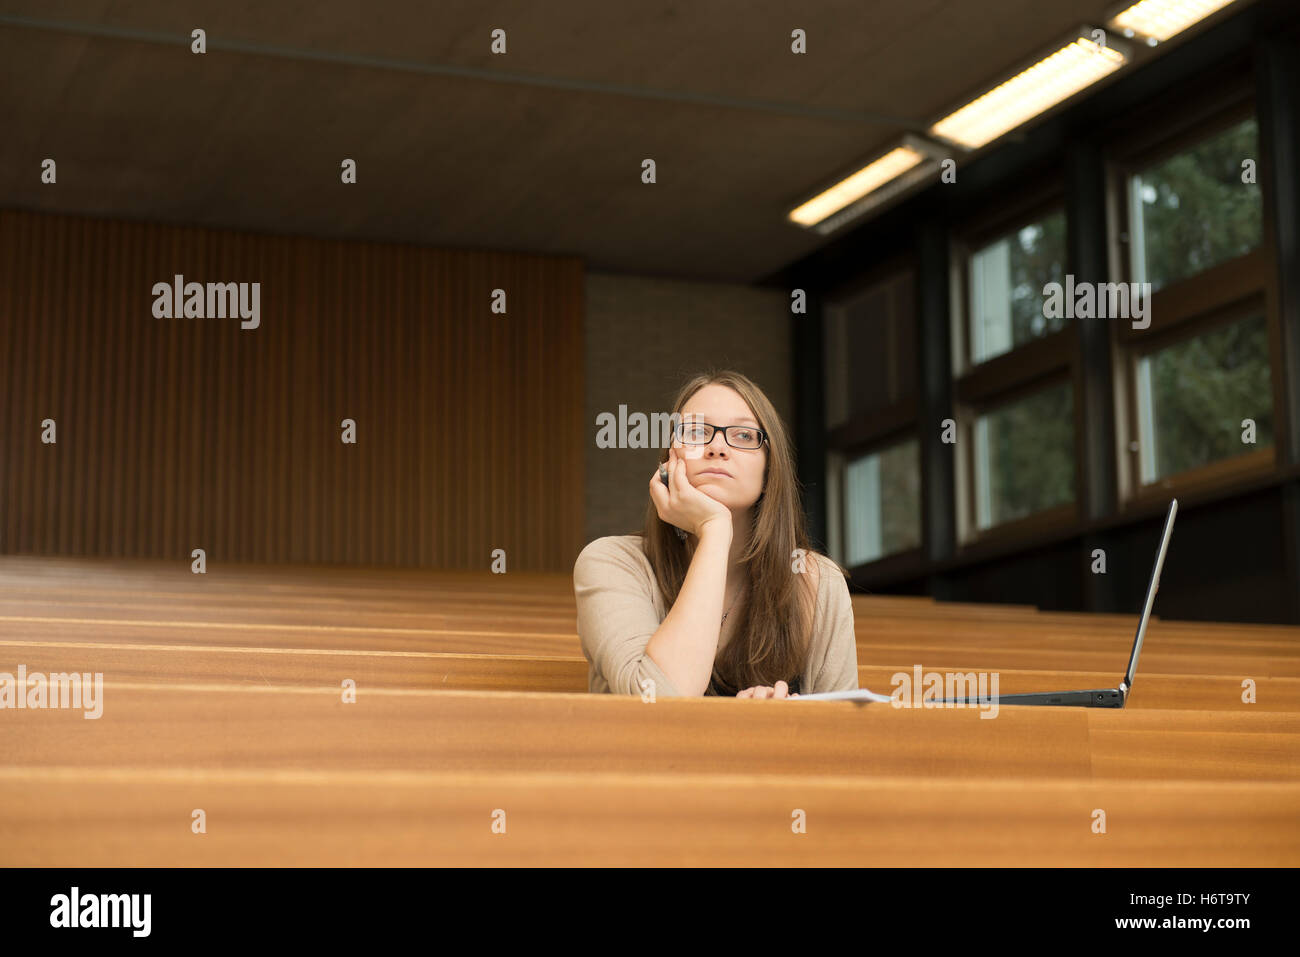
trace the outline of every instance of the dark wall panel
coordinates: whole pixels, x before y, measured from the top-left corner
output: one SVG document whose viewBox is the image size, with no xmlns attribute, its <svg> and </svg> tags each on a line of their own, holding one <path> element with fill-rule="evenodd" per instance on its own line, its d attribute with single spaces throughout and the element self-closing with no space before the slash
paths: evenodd
<svg viewBox="0 0 1300 957">
<path fill-rule="evenodd" d="M 994 601 L 1000 603 L 1033 605 L 1045 610 L 1080 610 L 1084 608 L 1083 580 L 1078 568 L 1082 557 L 1077 542 L 1072 541 L 1019 554 L 1000 560 L 955 570 L 947 576 L 953 590 L 951 601 Z"/>
<path fill-rule="evenodd" d="M 0 210 L 0 552 L 184 559 L 194 547 L 206 548 L 210 561 L 335 562 L 485 569 L 493 548 L 505 548 L 509 569 L 570 570 L 583 534 L 583 266 L 577 259 L 295 238 Z M 177 274 L 191 282 L 261 282 L 260 328 L 243 331 L 237 318 L 154 318 L 152 286 Z M 359 443 L 340 443 L 340 421 L 356 419 Z M 57 445 L 40 443 L 40 422 L 57 421 Z M 490 312 L 491 290 L 506 290 L 507 314 Z"/>
<path fill-rule="evenodd" d="M 1282 504 L 1278 487 L 1228 500 L 1179 509 L 1162 577 L 1155 613 L 1166 619 L 1215 620 L 1260 623 L 1274 623 L 1290 621 L 1289 596 L 1296 583 L 1285 582 L 1283 562 L 1283 534 L 1279 516 Z M 1123 610 L 1139 609 L 1147 587 L 1163 522 L 1160 517 L 1119 531 L 1121 570 L 1116 582 Z"/>
<path fill-rule="evenodd" d="M 1164 568 L 1154 614 L 1164 619 L 1256 623 L 1294 623 L 1290 613 L 1298 583 L 1290 579 L 1282 558 L 1286 534 L 1279 520 L 1284 487 L 1273 487 L 1241 496 L 1188 506 L 1181 503 Z M 954 587 L 952 600 L 1026 604 L 1047 610 L 1088 611 L 1086 590 L 1091 572 L 1091 547 L 1075 537 L 1058 544 L 955 568 L 945 574 Z M 1115 612 L 1139 615 L 1149 582 L 1164 521 L 1163 514 L 1129 525 L 1111 528 L 1098 539 L 1106 541 L 1106 575 L 1117 599 Z M 878 594 L 926 594 L 924 578 L 869 589 Z"/>
</svg>

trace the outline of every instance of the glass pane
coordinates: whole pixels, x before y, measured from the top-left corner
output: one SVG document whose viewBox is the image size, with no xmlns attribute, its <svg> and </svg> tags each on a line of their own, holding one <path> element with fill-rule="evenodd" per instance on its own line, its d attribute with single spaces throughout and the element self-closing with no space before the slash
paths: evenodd
<svg viewBox="0 0 1300 957">
<path fill-rule="evenodd" d="M 1066 250 L 1065 215 L 1062 209 L 1036 222 L 1029 223 L 974 252 L 969 263 L 971 351 L 971 362 L 979 363 L 1063 327 L 1067 319 L 1044 317 L 1042 288 L 1049 282 L 1064 283 Z"/>
<path fill-rule="evenodd" d="M 1267 326 L 1263 315 L 1242 320 L 1184 341 L 1144 357 L 1138 363 L 1139 437 L 1143 483 L 1273 445 L 1274 431 Z M 1254 444 L 1244 440 L 1250 437 L 1241 423 L 1248 418 L 1254 421 Z"/>
<path fill-rule="evenodd" d="M 845 469 L 844 489 L 847 538 L 847 565 L 852 566 L 875 560 L 890 554 L 916 547 L 920 544 L 920 488 L 919 443 L 912 439 L 859 458 L 849 463 Z"/>
<path fill-rule="evenodd" d="M 1151 282 L 1153 291 L 1256 248 L 1261 241 L 1261 197 L 1258 185 L 1243 182 L 1243 162 L 1259 160 L 1257 126 L 1252 117 L 1132 177 L 1130 194 L 1132 266 L 1134 282 Z"/>
<path fill-rule="evenodd" d="M 983 529 L 1045 509 L 1073 501 L 1075 488 L 1072 389 L 1068 381 L 978 416 L 975 431 L 976 518 L 978 526 Z"/>
<path fill-rule="evenodd" d="M 914 273 L 904 272 L 873 285 L 852 300 L 828 309 L 824 347 L 827 428 L 834 428 L 855 417 L 872 412 L 907 398 L 914 393 Z"/>
</svg>

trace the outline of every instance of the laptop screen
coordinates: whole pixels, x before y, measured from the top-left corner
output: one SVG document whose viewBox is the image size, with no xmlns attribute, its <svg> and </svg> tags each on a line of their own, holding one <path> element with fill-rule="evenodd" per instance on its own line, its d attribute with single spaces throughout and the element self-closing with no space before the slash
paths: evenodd
<svg viewBox="0 0 1300 957">
<path fill-rule="evenodd" d="M 1177 499 L 1173 499 L 1170 504 L 1162 536 L 1149 585 L 1144 606 L 1124 680 L 1126 688 L 1131 689 L 1133 682 L 1143 639 L 1158 588 L 1160 576 L 1171 535 L 1178 504 Z"/>
</svg>

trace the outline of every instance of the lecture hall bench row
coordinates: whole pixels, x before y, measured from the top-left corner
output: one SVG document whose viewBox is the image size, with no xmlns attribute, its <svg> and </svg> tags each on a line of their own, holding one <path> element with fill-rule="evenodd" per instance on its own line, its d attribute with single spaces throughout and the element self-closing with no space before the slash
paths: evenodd
<svg viewBox="0 0 1300 957">
<path fill-rule="evenodd" d="M 992 721 L 975 709 L 912 710 L 839 702 L 746 702 L 588 695 L 567 576 L 513 576 L 510 585 L 481 574 L 285 568 L 235 569 L 201 582 L 167 565 L 0 557 L 0 653 L 39 671 L 103 671 L 107 682 L 105 718 L 91 722 L 72 712 L 9 712 L 0 752 L 0 864 L 77 865 L 149 864 L 752 864 L 758 846 L 765 864 L 899 864 L 1293 865 L 1300 860 L 1300 809 L 1297 629 L 1156 621 L 1150 630 L 1133 698 L 1125 711 L 1004 707 Z M 1002 692 L 1113 685 L 1126 659 L 1136 619 L 855 595 L 861 685 L 885 691 L 895 670 L 1000 670 Z M 341 675 L 357 681 L 357 703 L 341 702 Z M 201 837 L 190 829 L 195 807 L 212 823 Z M 1240 701 L 1245 676 L 1257 682 L 1257 703 Z M 806 817 L 803 834 L 792 831 L 792 815 Z"/>
</svg>

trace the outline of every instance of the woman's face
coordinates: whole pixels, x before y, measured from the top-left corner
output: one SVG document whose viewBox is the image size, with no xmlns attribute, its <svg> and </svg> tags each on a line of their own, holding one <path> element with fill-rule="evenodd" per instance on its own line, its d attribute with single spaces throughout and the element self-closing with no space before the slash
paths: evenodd
<svg viewBox="0 0 1300 957">
<path fill-rule="evenodd" d="M 763 491 L 767 454 L 767 445 L 754 450 L 736 449 L 727 444 L 722 430 L 718 429 L 707 446 L 686 445 L 675 439 L 672 444 L 687 469 L 687 476 L 695 487 L 716 500 L 735 510 L 747 508 L 754 504 Z M 711 384 L 699 389 L 686 403 L 681 412 L 683 422 L 703 422 L 722 427 L 736 425 L 760 427 L 752 411 L 740 395 L 730 388 L 719 384 Z"/>
</svg>

